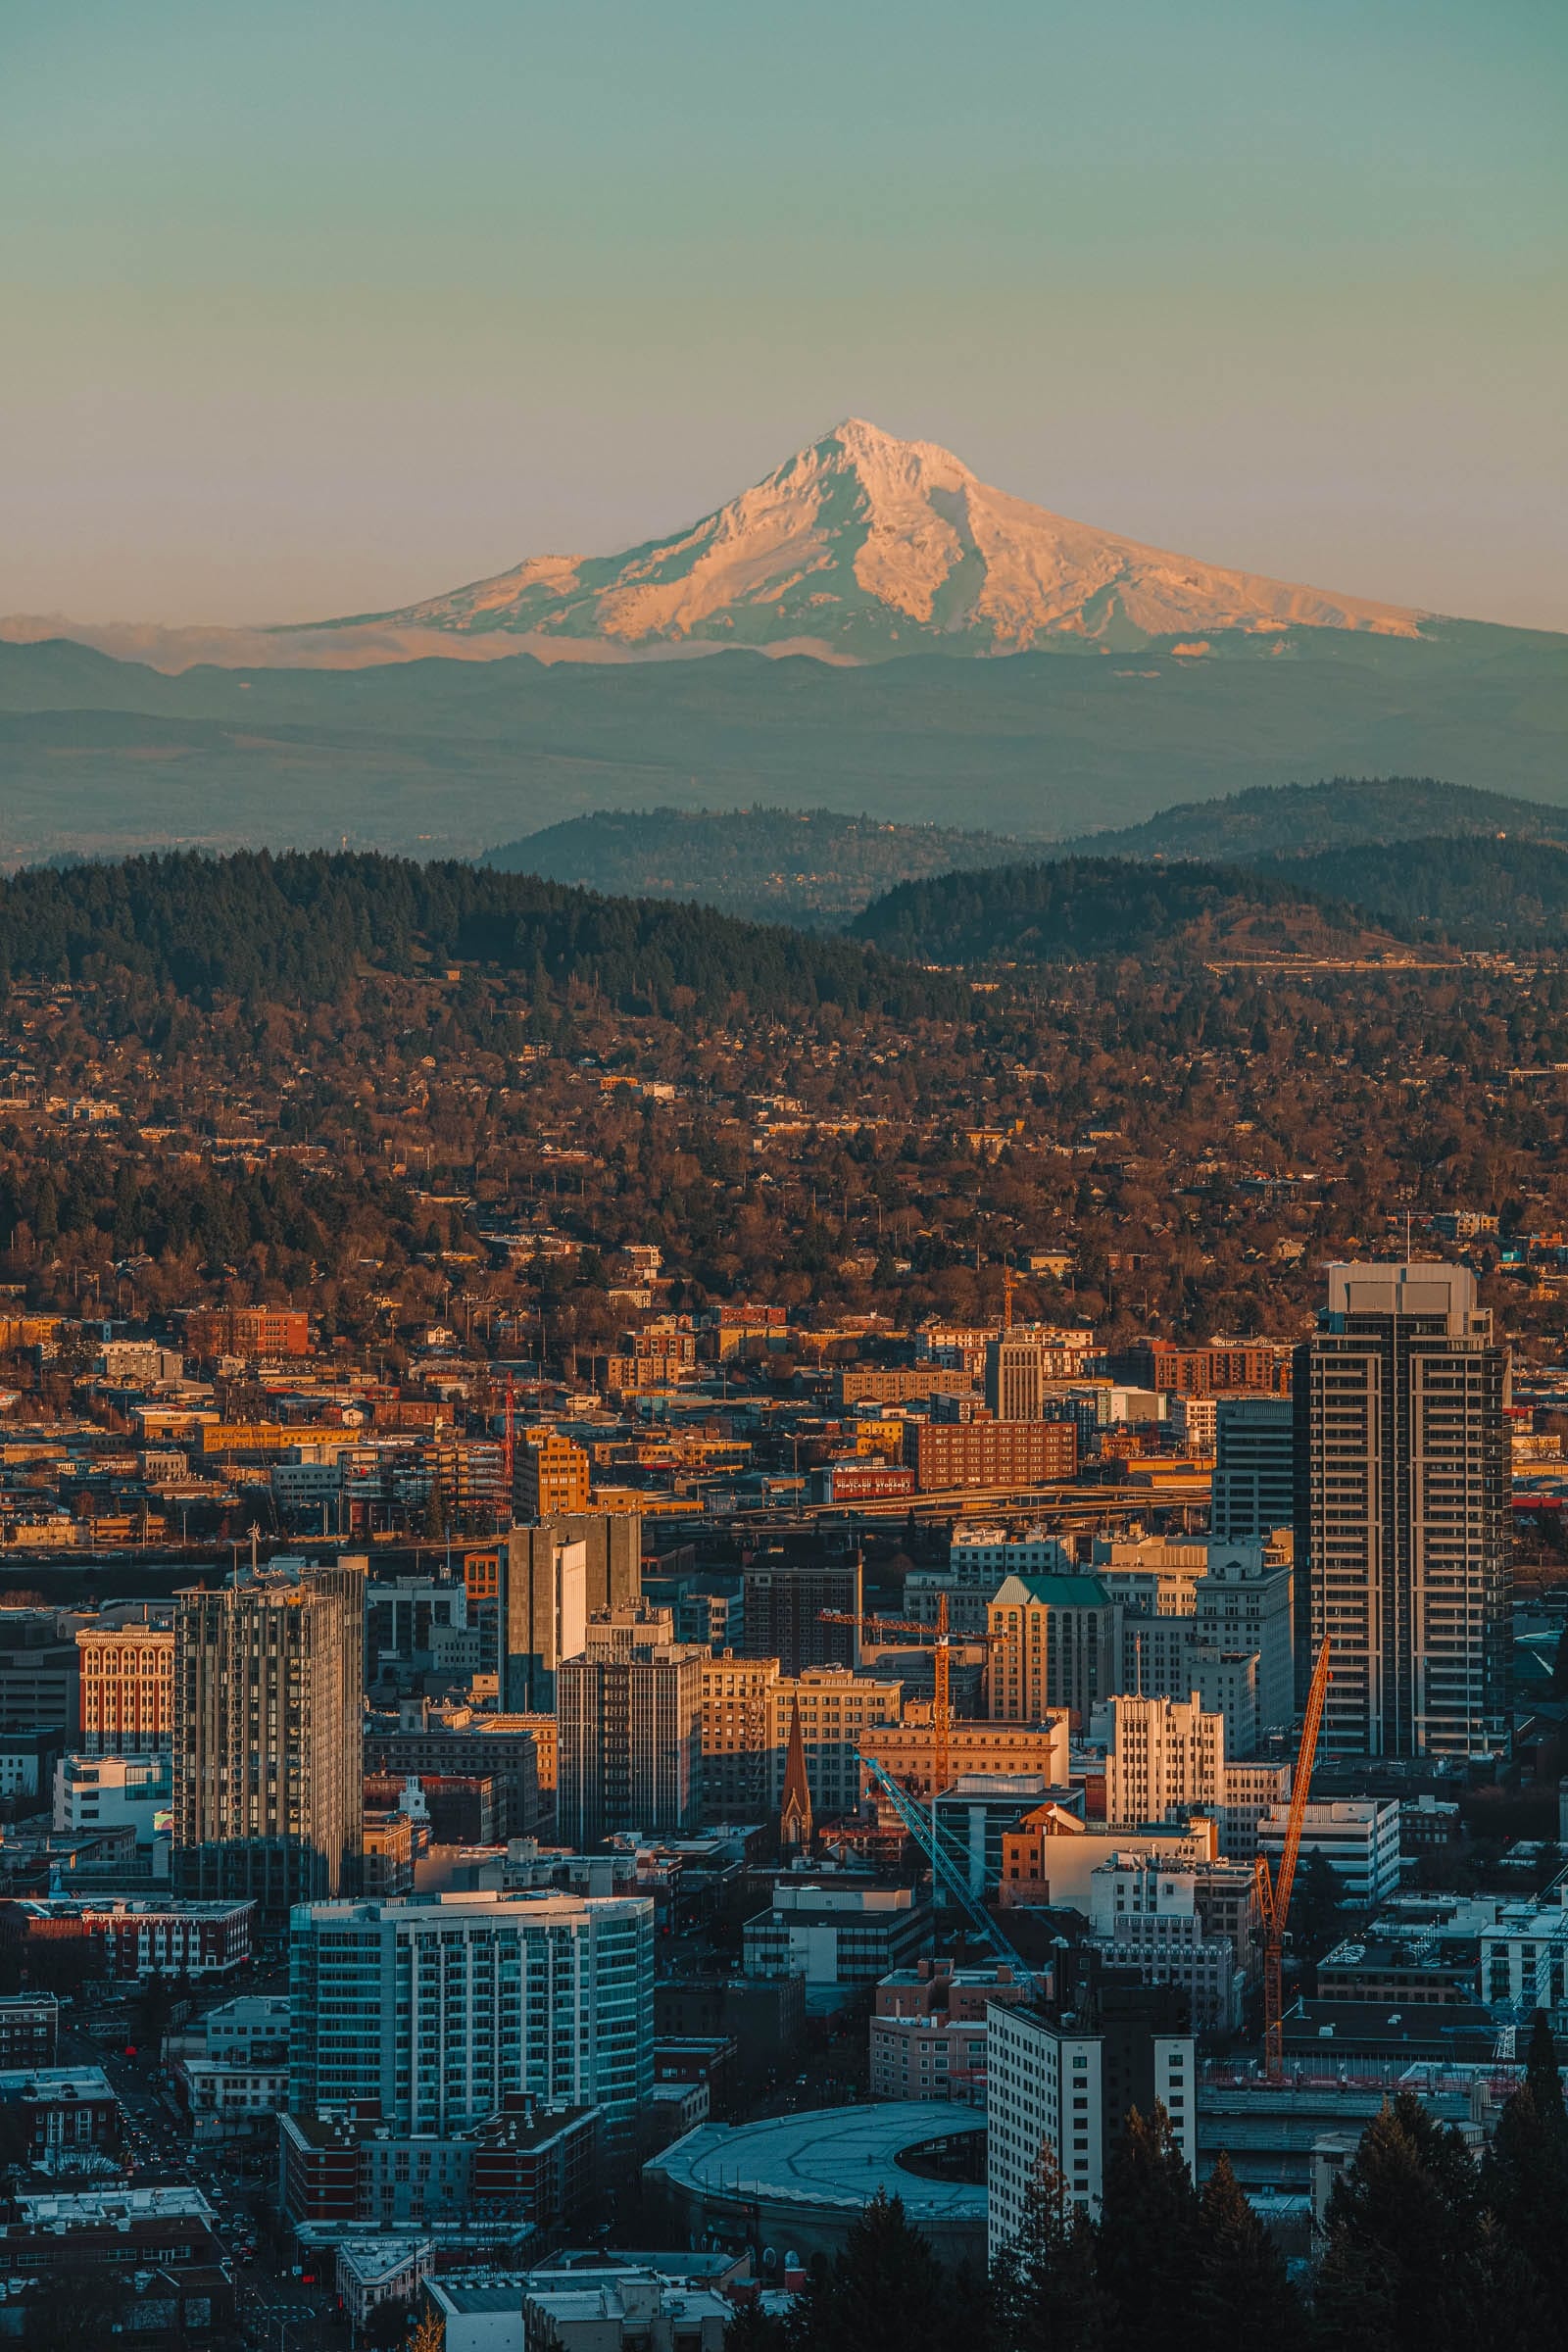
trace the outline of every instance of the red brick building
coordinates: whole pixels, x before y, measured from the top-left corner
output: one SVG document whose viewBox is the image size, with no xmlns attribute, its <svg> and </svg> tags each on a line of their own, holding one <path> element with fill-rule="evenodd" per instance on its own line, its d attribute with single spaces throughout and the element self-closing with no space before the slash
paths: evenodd
<svg viewBox="0 0 1568 2352">
<path fill-rule="evenodd" d="M 1024 1422 L 983 1421 L 964 1424 L 908 1423 L 905 1433 L 905 1463 L 914 1471 L 916 1488 L 923 1493 L 956 1489 L 1018 1489 L 1074 1478 L 1079 1463 L 1076 1425 L 1066 1422 L 1036 1421 Z"/>
<path fill-rule="evenodd" d="M 258 1306 L 196 1309 L 185 1318 L 185 1337 L 188 1349 L 197 1356 L 212 1357 L 226 1354 L 250 1358 L 308 1355 L 311 1350 L 309 1317 L 305 1310 Z"/>
</svg>

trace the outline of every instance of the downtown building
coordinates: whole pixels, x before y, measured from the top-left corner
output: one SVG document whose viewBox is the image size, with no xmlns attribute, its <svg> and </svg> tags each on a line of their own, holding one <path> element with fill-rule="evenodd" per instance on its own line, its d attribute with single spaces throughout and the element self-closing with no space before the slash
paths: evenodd
<svg viewBox="0 0 1568 2352">
<path fill-rule="evenodd" d="M 559 1698 L 557 1815 L 559 1834 L 578 1852 L 590 1852 L 611 1833 L 631 1830 L 647 1836 L 678 1835 L 698 1826 L 702 1792 L 703 1671 L 709 1652 L 673 1642 L 671 1613 L 640 1604 L 598 1612 L 587 1624 L 585 1648 L 563 1662 L 557 1676 Z"/>
<path fill-rule="evenodd" d="M 363 1830 L 364 1561 L 347 1557 L 332 1565 L 242 1571 L 219 1591 L 187 1591 L 176 1596 L 174 1661 L 173 1879 L 177 1892 L 201 1900 L 252 1898 L 267 1918 L 282 1919 L 293 1904 L 348 1893 L 357 1884 Z"/>
<path fill-rule="evenodd" d="M 1056 1996 L 1047 2003 L 991 2001 L 987 2011 L 987 2169 L 989 2254 L 994 2262 L 1017 2237 L 1027 2219 L 1029 2195 L 1040 2182 L 1043 2162 L 1054 2173 L 1069 2208 L 1093 2217 L 1099 2214 L 1105 2173 L 1133 2110 L 1150 2118 L 1157 2102 L 1166 2109 L 1175 2142 L 1191 2173 L 1197 2157 L 1197 2051 L 1182 1994 L 1172 1985 L 1146 1985 L 1088 1950 L 1064 1957 Z"/>
<path fill-rule="evenodd" d="M 394 2133 L 447 2135 L 483 2123 L 516 2093 L 552 2110 L 598 2107 L 608 2136 L 630 2131 L 653 2086 L 654 1902 L 650 1896 L 598 1897 L 477 1892 L 371 1901 L 340 1901 L 299 1906 L 291 1918 L 289 2111 L 301 2116 L 375 2102 L 378 2119 Z"/>
<path fill-rule="evenodd" d="M 1509 1362 L 1468 1269 L 1435 1263 L 1332 1265 L 1318 1332 L 1296 1351 L 1295 1392 L 1297 1676 L 1302 1684 L 1325 1637 L 1333 1645 L 1322 1740 L 1326 1754 L 1386 1757 L 1459 1756 L 1502 1747 L 1508 1739 L 1511 1576 Z"/>
</svg>

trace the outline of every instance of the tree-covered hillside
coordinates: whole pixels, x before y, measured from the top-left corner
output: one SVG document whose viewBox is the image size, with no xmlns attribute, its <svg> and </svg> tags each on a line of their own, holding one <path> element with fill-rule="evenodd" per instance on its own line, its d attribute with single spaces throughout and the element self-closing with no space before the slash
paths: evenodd
<svg viewBox="0 0 1568 2352">
<path fill-rule="evenodd" d="M 855 933 L 895 955 L 938 964 L 1045 961 L 1143 956 L 1189 936 L 1206 946 L 1263 920 L 1276 947 L 1303 949 L 1348 942 L 1359 926 L 1348 908 L 1325 906 L 1291 878 L 1195 862 L 1160 866 L 1120 859 L 1087 858 L 947 875 L 905 883 L 871 905 L 853 926 Z"/>
<path fill-rule="evenodd" d="M 1025 844 L 993 833 L 933 825 L 903 824 L 817 808 L 685 809 L 667 806 L 638 810 L 600 809 L 488 851 L 479 863 L 613 893 L 699 901 L 744 916 L 816 924 L 843 920 L 901 880 L 954 869 L 995 866 L 1029 854 Z"/>
<path fill-rule="evenodd" d="M 757 1012 L 826 1004 L 912 1018 L 959 1008 L 966 993 L 948 982 L 903 969 L 864 946 L 737 921 L 703 907 L 605 898 L 527 876 L 480 870 L 458 862 L 420 863 L 372 856 L 244 852 L 222 859 L 184 855 L 20 873 L 0 886 L 0 976 L 103 980 L 121 972 L 206 1003 L 223 994 L 253 1000 L 331 1001 L 362 963 L 409 974 L 450 961 L 482 963 L 521 975 L 537 997 L 571 981 L 592 985 L 613 1005 L 720 1011 L 739 999 Z"/>
<path fill-rule="evenodd" d="M 1326 896 L 1352 901 L 1374 919 L 1409 939 L 1444 939 L 1465 947 L 1561 946 L 1568 935 L 1568 849 L 1538 839 L 1468 836 L 1407 841 L 1384 848 L 1358 847 L 1324 851 L 1307 858 L 1279 857 L 1265 862 L 1268 872 Z"/>
<path fill-rule="evenodd" d="M 1388 844 L 1446 836 L 1499 835 L 1568 844 L 1568 810 L 1504 794 L 1420 776 L 1340 777 L 1320 782 L 1254 787 L 1229 796 L 1171 807 L 1135 827 L 1079 836 L 1041 854 L 1053 857 L 1098 856 L 1149 859 L 1218 859 L 1239 862 L 1305 856 L 1359 844 Z"/>
</svg>

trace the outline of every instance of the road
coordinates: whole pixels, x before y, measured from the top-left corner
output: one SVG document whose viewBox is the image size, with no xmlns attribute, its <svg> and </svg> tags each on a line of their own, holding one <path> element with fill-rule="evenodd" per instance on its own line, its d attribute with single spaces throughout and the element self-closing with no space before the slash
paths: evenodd
<svg viewBox="0 0 1568 2352">
<path fill-rule="evenodd" d="M 91 2022 L 79 2012 L 59 2030 L 59 2064 L 98 2066 L 106 2075 L 124 2114 L 124 2162 L 131 2186 L 195 2186 L 214 2209 L 219 2238 L 232 2260 L 238 2316 L 248 2342 L 265 2352 L 341 2352 L 347 2332 L 335 2310 L 336 2298 L 329 2266 L 309 2285 L 279 2260 L 265 2230 L 275 2178 L 275 2154 L 271 2142 L 194 2144 L 164 2069 L 137 2043 L 134 2003 L 92 2013 Z M 253 2258 L 241 2259 L 241 2250 L 255 2247 Z"/>
</svg>

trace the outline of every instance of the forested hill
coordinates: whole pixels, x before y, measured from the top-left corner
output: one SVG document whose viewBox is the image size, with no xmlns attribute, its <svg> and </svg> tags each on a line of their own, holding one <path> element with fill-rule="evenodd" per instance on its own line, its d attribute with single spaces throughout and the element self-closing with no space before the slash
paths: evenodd
<svg viewBox="0 0 1568 2352">
<path fill-rule="evenodd" d="M 755 1013 L 783 1013 L 829 1003 L 907 1020 L 966 1010 L 969 993 L 957 983 L 898 965 L 863 944 L 742 922 L 703 907 L 603 897 L 523 875 L 355 854 L 244 852 L 217 859 L 189 854 L 21 873 L 0 885 L 0 979 L 87 980 L 136 979 L 205 1003 L 227 995 L 250 1001 L 331 1001 L 364 965 L 410 974 L 470 961 L 515 973 L 536 1000 L 576 982 L 628 1008 L 718 1012 L 740 1000 Z"/>
<path fill-rule="evenodd" d="M 1092 959 L 1115 956 L 1140 956 L 1181 942 L 1211 949 L 1228 943 L 1294 953 L 1372 947 L 1351 910 L 1320 902 L 1292 878 L 1196 862 L 1162 865 L 1088 858 L 948 875 L 905 883 L 872 904 L 852 927 L 856 935 L 899 956 L 941 964 Z"/>
<path fill-rule="evenodd" d="M 1357 844 L 1387 844 L 1447 837 L 1506 835 L 1568 844 L 1568 808 L 1426 777 L 1338 777 L 1320 782 L 1251 788 L 1227 797 L 1170 807 L 1137 826 L 1080 837 L 1042 851 L 1040 856 L 1250 861 L 1306 856 Z"/>
<path fill-rule="evenodd" d="M 833 810 L 760 807 L 714 810 L 660 807 L 638 810 L 603 809 L 551 826 L 487 852 L 480 863 L 619 894 L 697 900 L 752 918 L 826 924 L 847 919 L 882 891 L 917 875 L 1003 864 L 1033 853 L 1027 844 L 993 833 L 841 814 Z"/>
<path fill-rule="evenodd" d="M 1328 898 L 1353 902 L 1368 917 L 1410 939 L 1442 939 L 1466 948 L 1560 947 L 1568 943 L 1568 849 L 1512 836 L 1426 839 L 1379 848 L 1342 848 L 1303 858 L 1284 856 L 1259 863 L 1260 870 Z"/>
</svg>

